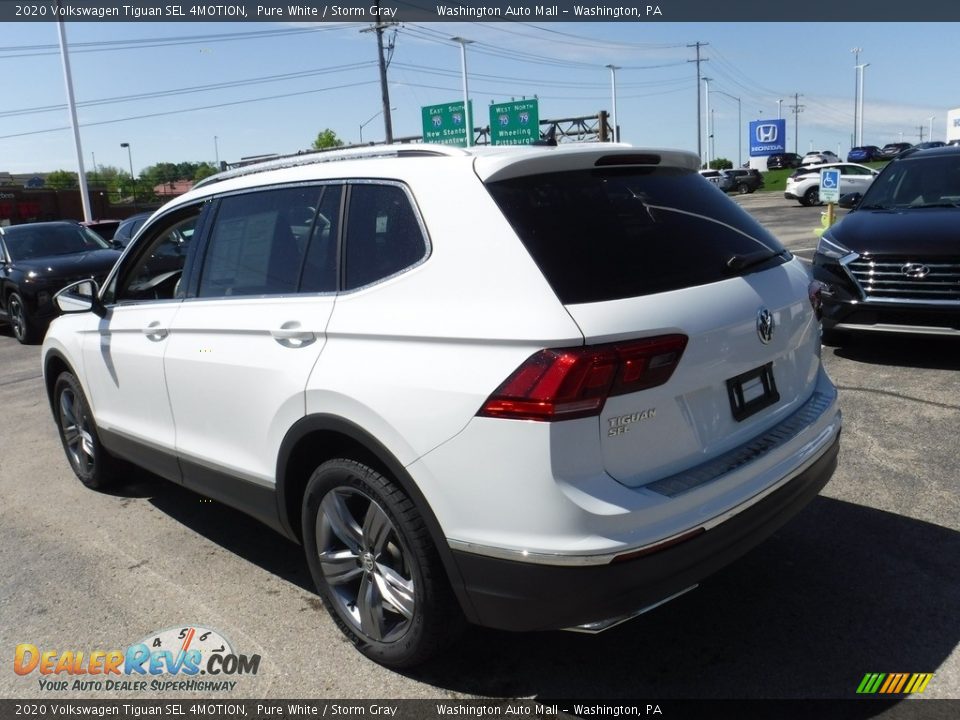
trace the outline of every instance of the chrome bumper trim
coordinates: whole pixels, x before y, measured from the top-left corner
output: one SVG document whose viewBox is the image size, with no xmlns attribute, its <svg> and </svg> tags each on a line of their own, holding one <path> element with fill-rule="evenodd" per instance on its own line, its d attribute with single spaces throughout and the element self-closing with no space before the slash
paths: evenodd
<svg viewBox="0 0 960 720">
<path fill-rule="evenodd" d="M 909 333 L 946 336 L 960 336 L 960 330 L 955 328 L 931 326 L 924 326 L 902 325 L 882 323 L 878 324 L 868 324 L 838 323 L 830 329 L 843 330 L 877 332 L 904 333 Z"/>
</svg>

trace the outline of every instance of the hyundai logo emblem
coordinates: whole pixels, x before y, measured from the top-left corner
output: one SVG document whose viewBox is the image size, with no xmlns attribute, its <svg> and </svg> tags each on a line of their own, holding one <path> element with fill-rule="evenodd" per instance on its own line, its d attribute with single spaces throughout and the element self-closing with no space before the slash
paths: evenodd
<svg viewBox="0 0 960 720">
<path fill-rule="evenodd" d="M 756 325 L 757 332 L 760 340 L 763 344 L 767 344 L 772 340 L 775 324 L 773 314 L 765 307 L 759 310 L 757 314 Z"/>
<path fill-rule="evenodd" d="M 901 266 L 900 271 L 903 275 L 909 278 L 919 279 L 925 277 L 929 274 L 930 270 L 928 266 L 918 263 L 908 263 Z"/>
<path fill-rule="evenodd" d="M 761 124 L 756 126 L 755 132 L 757 143 L 775 143 L 778 138 L 778 129 L 776 124 Z"/>
</svg>

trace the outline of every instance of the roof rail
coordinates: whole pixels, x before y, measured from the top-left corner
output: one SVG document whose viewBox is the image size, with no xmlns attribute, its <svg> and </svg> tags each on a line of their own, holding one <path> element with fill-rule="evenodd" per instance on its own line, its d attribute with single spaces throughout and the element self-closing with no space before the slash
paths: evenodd
<svg viewBox="0 0 960 720">
<path fill-rule="evenodd" d="M 222 172 L 204 179 L 195 184 L 194 188 L 203 187 L 221 181 L 274 170 L 330 162 L 369 158 L 400 157 L 449 156 L 466 156 L 471 154 L 461 148 L 434 144 L 417 144 L 415 145 L 372 145 L 368 147 L 351 148 L 342 150 L 329 150 L 309 151 L 283 156 Z"/>
</svg>

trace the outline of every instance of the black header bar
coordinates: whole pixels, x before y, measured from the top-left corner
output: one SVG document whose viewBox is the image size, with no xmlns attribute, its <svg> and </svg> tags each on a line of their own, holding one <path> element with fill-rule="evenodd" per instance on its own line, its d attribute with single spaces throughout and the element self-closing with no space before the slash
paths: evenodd
<svg viewBox="0 0 960 720">
<path fill-rule="evenodd" d="M 541 3 L 518 0 L 464 0 L 460 2 L 429 2 L 425 0 L 343 0 L 333 3 L 304 0 L 285 2 L 273 0 L 222 2 L 127 0 L 49 0 L 42 2 L 2 0 L 0 4 L 0 22 L 48 22 L 60 20 L 75 22 L 328 22 L 512 22 L 606 22 L 629 23 L 694 22 L 903 22 L 960 21 L 960 3 L 949 0 L 806 0 L 802 2 L 752 2 L 748 0 L 662 0 L 575 2 L 569 0 Z"/>
</svg>

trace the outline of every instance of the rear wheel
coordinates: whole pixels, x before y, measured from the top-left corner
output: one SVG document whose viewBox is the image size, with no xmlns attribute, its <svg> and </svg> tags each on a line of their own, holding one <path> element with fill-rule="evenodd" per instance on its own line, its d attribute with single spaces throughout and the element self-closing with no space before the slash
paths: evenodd
<svg viewBox="0 0 960 720">
<path fill-rule="evenodd" d="M 740 183 L 737 188 L 737 192 L 742 195 L 747 194 L 751 192 L 750 186 L 744 183 Z"/>
<path fill-rule="evenodd" d="M 37 331 L 29 316 L 24 302 L 21 296 L 16 293 L 12 293 L 8 299 L 7 304 L 7 311 L 15 338 L 22 344 L 35 344 L 38 340 L 37 335 Z"/>
<path fill-rule="evenodd" d="M 71 372 L 64 372 L 57 379 L 54 390 L 54 400 L 59 432 L 64 449 L 73 471 L 84 485 L 93 489 L 104 489 L 115 482 L 119 473 L 120 463 L 102 447 L 89 405 L 77 378 Z"/>
<path fill-rule="evenodd" d="M 391 479 L 362 463 L 338 458 L 320 465 L 309 480 L 304 497 L 302 524 L 306 556 L 313 579 L 334 622 L 362 653 L 380 664 L 396 668 L 411 667 L 427 660 L 455 640 L 465 623 L 429 533 L 413 503 Z"/>
<path fill-rule="evenodd" d="M 819 204 L 819 186 L 814 186 L 807 190 L 800 201 L 803 206 L 811 206 Z"/>
</svg>

